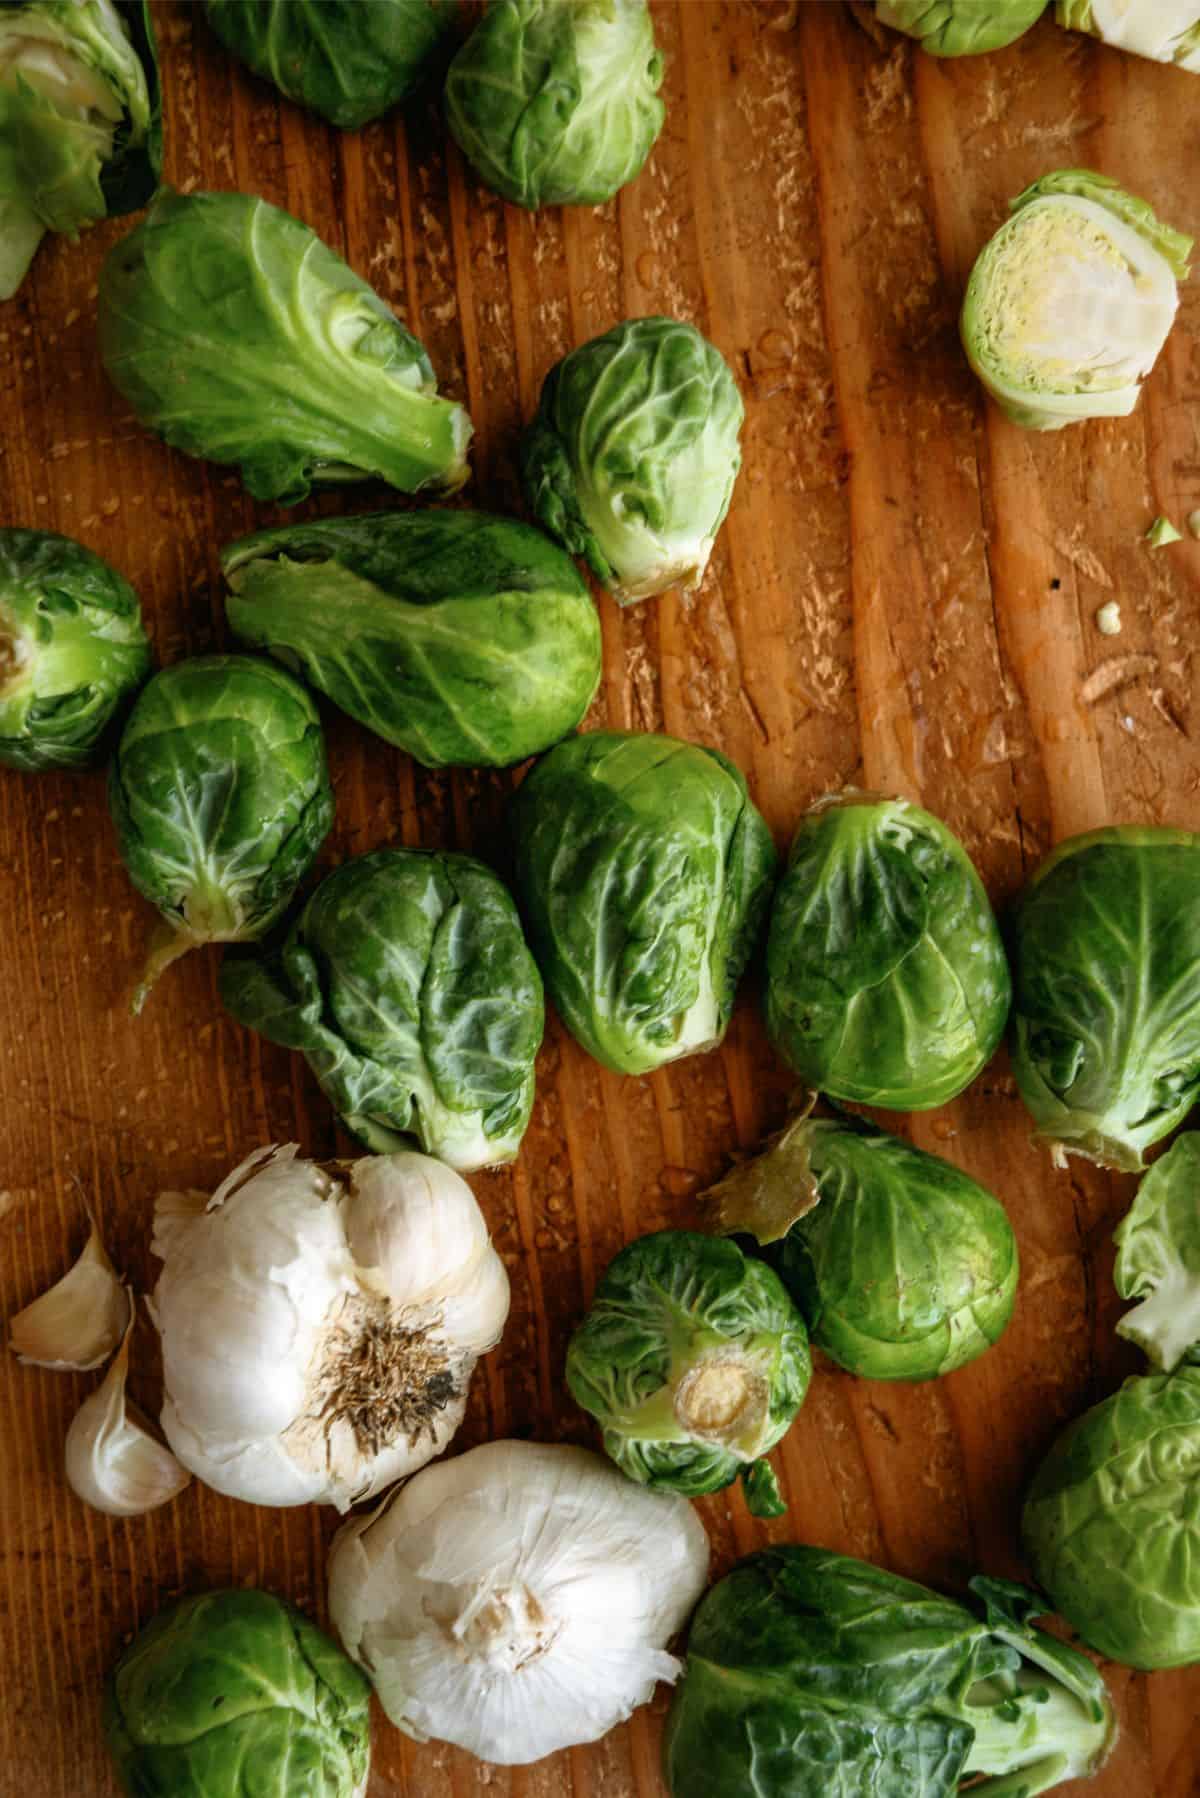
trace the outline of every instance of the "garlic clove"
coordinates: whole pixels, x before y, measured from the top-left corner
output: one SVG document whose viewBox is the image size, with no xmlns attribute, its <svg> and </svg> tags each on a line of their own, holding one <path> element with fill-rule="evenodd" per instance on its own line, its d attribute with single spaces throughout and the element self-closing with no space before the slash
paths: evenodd
<svg viewBox="0 0 1200 1798">
<path fill-rule="evenodd" d="M 126 1404 L 125 1389 L 127 1376 L 131 1319 L 118 1353 L 101 1386 L 84 1401 L 68 1429 L 65 1447 L 66 1479 L 78 1496 L 94 1508 L 111 1516 L 128 1517 L 140 1515 L 176 1497 L 192 1478 L 168 1449 L 151 1436 L 136 1408 Z"/>
<path fill-rule="evenodd" d="M 64 1276 L 11 1320 L 9 1346 L 25 1364 L 70 1371 L 88 1371 L 101 1366 L 119 1345 L 130 1321 L 131 1310 L 128 1292 L 118 1278 L 103 1245 L 95 1221 L 91 1220 L 89 1238 L 80 1256 Z"/>
</svg>

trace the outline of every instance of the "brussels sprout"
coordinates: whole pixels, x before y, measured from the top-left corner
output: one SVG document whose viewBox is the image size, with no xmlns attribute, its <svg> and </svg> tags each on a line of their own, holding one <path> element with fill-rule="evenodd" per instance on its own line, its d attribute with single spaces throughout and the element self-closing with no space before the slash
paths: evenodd
<svg viewBox="0 0 1200 1798">
<path fill-rule="evenodd" d="M 1013 422 L 1035 430 L 1056 430 L 1083 418 L 1129 415 L 1170 331 L 1178 304 L 1177 279 L 1187 276 L 1192 239 L 1160 223 L 1148 204 L 1123 190 L 1113 180 L 1086 170 L 1060 170 L 1037 181 L 1011 202 L 1012 215 L 980 252 L 969 279 L 959 326 L 970 367 Z"/>
<path fill-rule="evenodd" d="M 1033 1572 L 1059 1612 L 1088 1645 L 1109 1658 L 1143 1670 L 1177 1667 L 1200 1661 L 1200 1556 L 1197 1552 L 1197 1495 L 1200 1490 L 1200 1368 L 1186 1364 L 1171 1375 L 1131 1376 L 1118 1391 L 1077 1419 L 1055 1443 L 1032 1483 L 1023 1512 L 1022 1535 Z"/>
<path fill-rule="evenodd" d="M 273 1041 L 302 1052 L 346 1128 L 377 1153 L 418 1144 L 463 1172 L 513 1160 L 529 1120 L 534 1094 L 534 1062 L 543 1031 L 543 989 L 510 896 L 491 870 L 468 856 L 385 848 L 346 862 L 320 883 L 278 952 L 258 957 L 226 956 L 221 975 L 221 996 L 234 1017 Z"/>
<path fill-rule="evenodd" d="M 1047 0 L 876 0 L 876 15 L 881 23 L 920 41 L 922 48 L 935 56 L 955 57 L 992 51 L 1007 46 L 1023 35 L 1045 11 Z"/>
<path fill-rule="evenodd" d="M 775 901 L 768 934 L 766 1012 L 769 1032 L 782 1057 L 813 1088 L 840 1099 L 911 1111 L 934 1107 L 958 1095 L 987 1063 L 1002 1037 L 1010 999 L 1010 981 L 999 932 L 980 879 L 958 840 L 939 820 L 908 802 L 850 791 L 819 800 L 801 820 Z"/>
<path fill-rule="evenodd" d="M 1144 1150 L 1176 1128 L 1200 1095 L 1200 837 L 1186 831 L 1152 827 L 1111 827 L 1065 840 L 1038 868 L 1016 907 L 1012 935 L 1014 986 L 1013 1066 L 1021 1096 L 1060 1166 L 1068 1153 L 1130 1171 L 1141 1170 Z"/>
<path fill-rule="evenodd" d="M 161 103 L 155 39 L 149 6 L 142 0 L 7 0 L 0 8 L 0 301 L 10 297 L 19 289 L 45 230 L 73 234 L 101 219 L 134 211 L 150 199 L 158 184 L 162 156 Z"/>
<path fill-rule="evenodd" d="M 973 1774 L 995 1775 L 968 1789 L 985 1798 L 1030 1798 L 1097 1768 L 1118 1732 L 1102 1676 L 1083 1655 L 1030 1625 L 1039 1608 L 1032 1594 L 1011 1582 L 979 1577 L 969 1583 L 979 1605 L 973 1609 L 868 1563 L 816 1548 L 781 1544 L 745 1558 L 702 1599 L 691 1627 L 684 1680 L 677 1687 L 666 1730 L 665 1769 L 672 1798 L 848 1798 L 951 1798 Z"/>
<path fill-rule="evenodd" d="M 225 47 L 257 74 L 272 82 L 287 98 L 314 111 L 341 129 L 355 131 L 402 100 L 435 63 L 456 17 L 457 0 L 206 0 L 207 19 Z"/>
<path fill-rule="evenodd" d="M 551 370 L 543 386 L 538 412 L 520 444 L 521 476 L 527 502 L 537 521 L 587 564 L 623 605 L 679 586 L 690 592 L 702 582 L 719 529 L 728 511 L 741 459 L 739 433 L 743 418 L 742 399 L 728 366 L 717 350 L 693 327 L 664 317 L 629 320 L 572 352 Z"/>
<path fill-rule="evenodd" d="M 596 691 L 601 671 L 601 631 L 595 607 L 570 559 L 530 526 L 475 512 L 427 512 L 330 519 L 259 533 L 228 546 L 221 560 L 232 590 L 226 609 L 234 632 L 284 660 L 359 722 L 429 766 L 509 766 L 553 745 L 579 723 Z"/>
<path fill-rule="evenodd" d="M 746 1500 L 757 1514 L 778 1515 L 777 1488 L 763 1457 L 787 1432 L 806 1395 L 812 1369 L 804 1324 L 776 1275 L 762 1263 L 747 1259 L 733 1243 L 697 1233 L 667 1230 L 642 1237 L 621 1250 L 601 1279 L 591 1309 L 570 1340 L 565 1375 L 573 1398 L 603 1425 L 605 1448 L 623 1472 L 643 1485 L 692 1497 L 722 1489 L 741 1475 L 747 1481 Z"/>
<path fill-rule="evenodd" d="M 333 803 L 319 721 L 310 696 L 289 674 L 269 663 L 239 656 L 210 656 L 177 663 L 154 676 L 141 693 L 124 728 L 110 772 L 109 796 L 120 852 L 135 887 L 162 912 L 166 924 L 153 947 L 133 1004 L 138 1011 L 155 979 L 169 963 L 201 943 L 249 940 L 262 935 L 282 912 L 332 824 Z"/>
<path fill-rule="evenodd" d="M 446 115 L 450 131 L 483 182 L 507 200 L 532 210 L 544 205 L 603 203 L 640 172 L 661 130 L 666 110 L 658 93 L 664 71 L 645 0 L 495 0 L 452 64 L 446 83 Z"/>
<path fill-rule="evenodd" d="M 1018 1248 L 1002 1204 L 965 1173 L 858 1118 L 820 1119 L 801 1116 L 761 1156 L 737 1166 L 711 1193 L 723 1230 L 754 1235 L 805 1317 L 812 1340 L 848 1371 L 879 1380 L 924 1380 L 966 1365 L 998 1340 L 1011 1316 L 1018 1278 Z"/>
<path fill-rule="evenodd" d="M 750 800 L 742 773 L 720 753 L 663 736 L 596 731 L 561 744 L 538 764 L 519 790 L 512 812 L 518 889 L 535 955 L 554 1003 L 571 1032 L 596 1059 L 618 1072 L 644 1074 L 675 1059 L 716 1046 L 727 1028 L 737 983 L 753 948 L 770 894 L 776 858 L 768 829 Z"/>
<path fill-rule="evenodd" d="M 1169 1372 L 1184 1358 L 1200 1359 L 1200 1133 L 1182 1134 L 1141 1179 L 1133 1206 L 1113 1236 L 1118 1248 L 1114 1272 L 1115 1286 L 1122 1297 L 1141 1301 L 1117 1323 L 1117 1333 L 1137 1343 L 1155 1366 Z"/>
<path fill-rule="evenodd" d="M 260 1798 L 359 1798 L 366 1791 L 370 1754 L 369 1683 L 333 1642 L 297 1611 L 263 1591 L 240 1589 L 187 1598 L 158 1615 L 125 1650 L 107 1682 L 102 1723 L 124 1790 L 134 1798 Z"/>
<path fill-rule="evenodd" d="M 428 355 L 376 294 L 302 223 L 261 199 L 239 193 L 177 194 L 163 190 L 140 225 L 110 251 L 100 275 L 100 347 L 107 372 L 141 421 L 186 454 L 237 465 L 252 496 L 291 505 L 307 496 L 311 485 L 378 477 L 401 491 L 455 490 L 469 477 L 465 454 L 472 428 L 463 407 L 439 396 Z"/>
<path fill-rule="evenodd" d="M 70 538 L 40 531 L 0 527 L 0 762 L 27 771 L 56 767 L 80 767 L 92 759 L 117 711 L 150 673 L 151 657 L 136 593 L 105 561 Z"/>
<path fill-rule="evenodd" d="M 1161 62 L 1173 63 L 1192 72 L 1200 72 L 1200 0 L 1057 0 L 1056 17 L 1060 26 L 1086 32 L 1118 48 Z"/>
</svg>

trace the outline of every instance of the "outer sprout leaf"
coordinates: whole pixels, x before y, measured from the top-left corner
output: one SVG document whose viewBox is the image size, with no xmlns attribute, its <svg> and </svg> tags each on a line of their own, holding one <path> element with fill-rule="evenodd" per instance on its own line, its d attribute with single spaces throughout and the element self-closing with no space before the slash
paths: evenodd
<svg viewBox="0 0 1200 1798">
<path fill-rule="evenodd" d="M 1200 1134 L 1181 1135 L 1141 1179 L 1133 1206 L 1114 1234 L 1118 1249 L 1113 1279 L 1122 1297 L 1141 1301 L 1117 1323 L 1117 1332 L 1138 1344 L 1155 1366 L 1168 1372 L 1200 1348 Z"/>
<path fill-rule="evenodd" d="M 221 971 L 221 997 L 238 1020 L 284 1046 L 302 1051 L 345 1126 L 376 1153 L 418 1144 L 461 1171 L 513 1160 L 530 1117 L 534 1093 L 534 1062 L 544 1026 L 541 980 L 523 938 L 513 902 L 494 873 L 468 856 L 387 848 L 351 860 L 327 876 L 305 907 L 280 950 L 263 956 L 228 956 Z"/>
<path fill-rule="evenodd" d="M 368 728 L 430 766 L 507 766 L 551 746 L 579 724 L 595 692 L 601 672 L 600 625 L 592 600 L 570 559 L 539 532 L 512 520 L 472 512 L 428 511 L 337 518 L 262 532 L 228 546 L 221 560 L 232 591 L 226 609 L 238 636 L 273 653 Z"/>
<path fill-rule="evenodd" d="M 231 193 L 182 195 L 163 190 L 144 221 L 108 254 L 100 281 L 100 339 L 106 370 L 142 422 L 187 454 L 237 465 L 254 498 L 295 504 L 317 483 L 377 477 L 406 493 L 428 488 L 451 492 L 466 480 L 470 422 L 462 407 L 439 396 L 427 353 L 366 283 L 296 218 L 256 197 Z"/>
<path fill-rule="evenodd" d="M 1037 1126 L 1037 1136 L 1056 1150 L 1137 1172 L 1143 1165 L 1143 1152 L 1181 1123 L 1200 1092 L 1200 837 L 1180 830 L 1122 825 L 1065 840 L 1040 866 L 1016 908 L 1012 930 L 1014 981 L 1013 1067 L 1022 1097 Z"/>
</svg>

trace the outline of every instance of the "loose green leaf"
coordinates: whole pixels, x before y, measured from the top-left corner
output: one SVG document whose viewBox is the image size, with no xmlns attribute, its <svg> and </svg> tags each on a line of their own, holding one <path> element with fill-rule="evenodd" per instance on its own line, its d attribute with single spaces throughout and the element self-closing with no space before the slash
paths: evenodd
<svg viewBox="0 0 1200 1798">
<path fill-rule="evenodd" d="M 1163 547 L 1182 540 L 1182 534 L 1168 517 L 1158 515 L 1145 533 L 1145 540 L 1155 549 Z"/>
<path fill-rule="evenodd" d="M 848 1371 L 877 1380 L 922 1380 L 940 1376 L 972 1361 L 999 1339 L 1011 1316 L 1018 1280 L 1018 1246 L 1000 1201 L 961 1171 L 858 1118 L 801 1118 L 756 1161 L 771 1164 L 757 1176 L 777 1190 L 780 1216 L 792 1219 L 781 1239 L 770 1242 L 765 1254 L 804 1315 L 812 1340 Z M 741 1216 L 738 1197 L 755 1178 L 755 1162 L 738 1167 L 711 1195 L 721 1206 L 722 1228 L 755 1230 L 755 1221 Z"/>
<path fill-rule="evenodd" d="M 570 559 L 529 525 L 473 512 L 428 511 L 336 518 L 262 532 L 228 546 L 221 560 L 232 591 L 226 609 L 237 636 L 270 651 L 377 735 L 405 749 L 426 766 L 506 766 L 549 747 L 578 725 L 596 690 L 601 673 L 601 639 L 597 610 Z"/>
<path fill-rule="evenodd" d="M 1200 1133 L 1182 1134 L 1141 1178 L 1132 1208 L 1113 1235 L 1118 1248 L 1114 1272 L 1115 1285 L 1122 1297 L 1141 1301 L 1116 1325 L 1118 1333 L 1137 1343 L 1155 1366 L 1169 1372 L 1186 1356 L 1200 1350 Z"/>
<path fill-rule="evenodd" d="M 1057 0 L 1056 19 L 1062 27 L 1086 32 L 1119 49 L 1200 73 L 1200 0 Z"/>
<path fill-rule="evenodd" d="M 46 532 L 0 528 L 0 762 L 28 771 L 54 767 L 80 767 L 95 758 L 117 713 L 151 672 L 151 657 L 136 593 L 105 561 L 70 538 Z"/>
<path fill-rule="evenodd" d="M 363 1675 L 329 1638 L 289 1606 L 261 1591 L 240 1588 L 185 1599 L 157 1616 L 124 1651 L 106 1685 L 103 1719 L 105 1737 L 124 1789 L 133 1798 L 249 1798 L 361 1798 L 370 1762 L 369 1684 Z"/>
<path fill-rule="evenodd" d="M 1197 1495 L 1200 1490 L 1200 1368 L 1184 1365 L 1171 1374 L 1129 1378 L 1114 1394 L 1078 1418 L 1056 1442 L 1031 1484 L 1022 1519 L 1023 1539 L 1035 1576 L 1063 1617 L 1091 1648 L 1111 1659 L 1144 1670 L 1185 1666 L 1200 1661 L 1200 1563 Z"/>
<path fill-rule="evenodd" d="M 121 854 L 135 887 L 162 912 L 166 926 L 153 948 L 133 1005 L 139 1010 L 153 981 L 166 965 L 199 943 L 249 941 L 262 935 L 283 911 L 330 828 L 334 808 L 318 717 L 309 695 L 293 678 L 269 662 L 238 656 L 211 656 L 180 662 L 156 674 L 143 690 L 126 723 L 110 772 L 109 799 Z"/>
<path fill-rule="evenodd" d="M 463 407 L 439 396 L 428 355 L 372 289 L 300 221 L 260 199 L 238 193 L 178 194 L 163 190 L 140 225 L 109 252 L 100 279 L 100 342 L 106 370 L 141 421 L 186 454 L 237 465 L 253 497 L 291 505 L 307 496 L 311 485 L 378 477 L 401 491 L 453 491 L 469 477 L 465 456 L 472 428 Z"/>
<path fill-rule="evenodd" d="M 279 949 L 263 955 L 226 956 L 220 982 L 223 1001 L 237 1019 L 275 1042 L 302 1052 L 345 1127 L 378 1154 L 417 1144 L 461 1171 L 510 1162 L 517 1153 L 534 1101 L 534 1062 L 543 1029 L 542 986 L 509 894 L 491 870 L 469 856 L 384 848 L 344 863 L 320 884 Z"/>
<path fill-rule="evenodd" d="M 659 95 L 663 69 L 646 0 L 494 0 L 451 66 L 446 85 L 446 115 L 450 131 L 484 183 L 508 200 L 532 210 L 544 205 L 604 203 L 639 173 L 661 129 L 665 110 Z"/>
<path fill-rule="evenodd" d="M 157 186 L 162 160 L 161 101 L 155 40 L 149 7 L 144 0 L 6 0 L 0 7 L 0 301 L 9 298 L 20 287 L 44 230 L 72 234 L 106 217 L 127 213 L 147 203 Z"/>
<path fill-rule="evenodd" d="M 1169 828 L 1121 826 L 1065 840 L 1040 866 L 1015 909 L 1011 937 L 1014 979 L 1012 1063 L 1022 1097 L 1043 1140 L 1059 1159 L 1070 1153 L 1133 1172 L 1142 1169 L 1144 1150 L 1176 1128 L 1200 1094 L 1200 836 Z"/>
<path fill-rule="evenodd" d="M 457 14 L 457 0 L 206 0 L 207 19 L 225 47 L 257 74 L 274 83 L 285 96 L 348 131 L 357 130 L 401 101 L 435 65 L 447 47 Z"/>
<path fill-rule="evenodd" d="M 1185 277 L 1193 239 L 1161 223 L 1147 203 L 1092 170 L 1058 170 L 1031 185 L 1011 203 L 1012 217 L 994 235 L 978 256 L 968 283 L 959 327 L 969 362 L 987 390 L 1014 422 L 1031 429 L 1054 430 L 1081 419 L 1130 414 L 1169 333 L 1178 305 L 1177 281 Z"/>
<path fill-rule="evenodd" d="M 925 51 L 940 57 L 955 57 L 989 52 L 1007 46 L 1024 34 L 1046 9 L 1047 0 L 876 0 L 876 15 L 880 22 L 918 40 Z"/>
<path fill-rule="evenodd" d="M 571 552 L 582 557 L 622 604 L 678 587 L 690 592 L 702 582 L 718 531 L 728 511 L 741 460 L 739 437 L 744 407 L 733 375 L 719 352 L 694 327 L 663 317 L 629 320 L 570 353 L 552 369 L 543 386 L 538 412 L 520 442 L 521 476 L 527 502 L 536 519 Z"/>
<path fill-rule="evenodd" d="M 768 936 L 766 1014 L 774 1045 L 806 1084 L 835 1098 L 907 1110 L 938 1106 L 961 1092 L 989 1061 L 1003 1033 L 1010 997 L 1009 975 L 996 923 L 978 875 L 958 840 L 937 818 L 906 802 L 851 792 L 818 802 L 801 821 L 774 904 Z"/>
<path fill-rule="evenodd" d="M 727 1028 L 737 984 L 757 939 L 776 865 L 772 840 L 737 768 L 718 752 L 652 734 L 592 732 L 561 744 L 539 762 L 517 793 L 512 812 L 518 893 L 533 949 L 555 1006 L 573 1034 L 596 1059 L 619 1072 L 642 1073 L 718 1044 Z"/>
<path fill-rule="evenodd" d="M 1097 1768 L 1117 1731 L 1103 1680 L 1085 1657 L 1030 1626 L 1008 1582 L 978 1582 L 988 1617 L 878 1567 L 816 1548 L 785 1545 L 761 1551 L 740 1562 L 700 1603 L 689 1637 L 685 1677 L 677 1688 L 666 1730 L 665 1765 L 672 1798 L 832 1798 L 952 1798 L 973 1775 L 993 1775 L 968 1789 L 989 1798 L 1028 1798 Z"/>
<path fill-rule="evenodd" d="M 770 1466 L 760 1459 L 783 1437 L 804 1400 L 812 1370 L 803 1322 L 777 1277 L 763 1264 L 746 1258 L 731 1241 L 685 1231 L 663 1231 L 636 1240 L 620 1252 L 601 1279 L 592 1306 L 567 1347 L 566 1378 L 573 1398 L 603 1425 L 605 1448 L 626 1474 L 651 1488 L 695 1496 L 723 1488 L 742 1475 L 751 1509 L 758 1515 L 779 1515 L 783 1508 Z"/>
</svg>

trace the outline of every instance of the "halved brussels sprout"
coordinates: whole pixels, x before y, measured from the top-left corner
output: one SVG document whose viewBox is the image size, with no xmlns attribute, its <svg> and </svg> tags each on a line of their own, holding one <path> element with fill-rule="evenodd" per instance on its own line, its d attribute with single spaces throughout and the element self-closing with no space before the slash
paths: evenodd
<svg viewBox="0 0 1200 1798">
<path fill-rule="evenodd" d="M 226 956 L 220 982 L 222 999 L 236 1019 L 275 1042 L 302 1052 L 346 1128 L 376 1153 L 388 1153 L 413 1143 L 463 1172 L 513 1160 L 530 1117 L 534 1094 L 534 1062 L 543 1032 L 542 985 L 512 901 L 499 879 L 484 864 L 464 855 L 384 848 L 343 863 L 319 885 L 279 949 L 265 956 Z"/>
<path fill-rule="evenodd" d="M 753 1234 L 803 1314 L 812 1340 L 842 1366 L 866 1378 L 914 1381 L 937 1377 L 971 1362 L 999 1339 L 1011 1316 L 1019 1273 L 1017 1244 L 1002 1204 L 967 1174 L 858 1118 L 818 1119 L 802 1115 L 762 1155 L 740 1164 L 711 1192 L 723 1232 Z"/>
<path fill-rule="evenodd" d="M 160 671 L 143 689 L 126 723 L 110 770 L 109 796 L 120 852 L 134 886 L 161 911 L 166 924 L 156 938 L 133 1003 L 137 1011 L 164 967 L 198 944 L 256 939 L 280 916 L 331 826 L 333 803 L 318 715 L 306 689 L 275 664 L 246 657 L 217 655 L 186 660 Z"/>
<path fill-rule="evenodd" d="M 162 159 L 161 99 L 153 24 L 147 0 L 7 0 L 0 8 L 0 301 L 11 297 L 20 286 L 45 230 L 72 234 L 100 220 L 136 210 L 149 200 L 157 187 Z"/>
<path fill-rule="evenodd" d="M 312 484 L 379 478 L 403 492 L 456 490 L 469 477 L 466 455 L 472 425 L 463 407 L 438 395 L 429 356 L 373 290 L 299 220 L 260 199 L 241 193 L 175 193 L 163 190 L 140 225 L 110 251 L 101 272 L 99 318 L 101 351 L 107 372 L 141 421 L 186 454 L 236 465 L 253 497 L 292 505 L 307 496 Z"/>
<path fill-rule="evenodd" d="M 1056 17 L 1060 26 L 1086 32 L 1119 49 L 1162 62 L 1173 63 L 1192 72 L 1200 72 L 1200 0 L 1057 0 Z"/>
<path fill-rule="evenodd" d="M 539 532 L 515 521 L 467 511 L 425 511 L 336 518 L 261 532 L 228 546 L 221 559 L 231 590 L 226 608 L 234 633 L 284 661 L 363 725 L 429 766 L 510 766 L 555 744 L 580 722 L 599 684 L 602 647 L 597 609 L 571 560 Z"/>
<path fill-rule="evenodd" d="M 1057 1440 L 1032 1483 L 1023 1512 L 1022 1536 L 1035 1576 L 1061 1615 L 1091 1648 L 1115 1661 L 1144 1670 L 1178 1667 L 1200 1662 L 1200 1554 L 1196 1553 L 1197 1495 L 1200 1490 L 1200 1367 L 1184 1365 L 1169 1375 L 1135 1376 L 1077 1420 Z"/>
<path fill-rule="evenodd" d="M 457 0 L 205 0 L 209 22 L 225 47 L 257 74 L 272 82 L 287 98 L 314 111 L 341 129 L 355 131 L 402 100 L 437 61 L 456 17 Z"/>
<path fill-rule="evenodd" d="M 151 659 L 136 592 L 104 560 L 70 538 L 47 532 L 0 528 L 0 762 L 24 770 L 81 766 L 94 758 L 114 717 L 150 673 Z"/>
<path fill-rule="evenodd" d="M 1168 828 L 1120 826 L 1067 839 L 1039 866 L 1016 907 L 1011 938 L 1014 976 L 1013 1067 L 1022 1098 L 1057 1162 L 1070 1153 L 1128 1171 L 1141 1170 L 1144 1151 L 1180 1124 L 1200 1094 L 1200 835 Z"/>
<path fill-rule="evenodd" d="M 689 592 L 701 584 L 741 466 L 742 400 L 731 371 L 719 352 L 692 326 L 664 317 L 631 319 L 570 353 L 546 377 L 537 414 L 520 442 L 521 475 L 526 501 L 537 520 L 573 553 L 582 557 L 622 605 L 677 587 Z"/>
<path fill-rule="evenodd" d="M 722 1489 L 742 1475 L 751 1511 L 774 1516 L 783 1510 L 770 1466 L 761 1460 L 788 1430 L 806 1395 L 812 1369 L 804 1323 L 776 1275 L 762 1263 L 747 1259 L 733 1243 L 694 1232 L 666 1230 L 638 1238 L 619 1253 L 600 1280 L 591 1308 L 569 1341 L 565 1375 L 573 1398 L 603 1425 L 605 1450 L 629 1477 L 653 1488 L 692 1497 Z"/>
<path fill-rule="evenodd" d="M 1157 1368 L 1170 1372 L 1183 1358 L 1200 1359 L 1200 1132 L 1182 1134 L 1141 1178 L 1133 1205 L 1113 1236 L 1118 1248 L 1113 1279 L 1120 1296 L 1140 1302 L 1117 1323 L 1117 1333 L 1135 1342 Z"/>
<path fill-rule="evenodd" d="M 773 908 L 768 936 L 766 1010 L 768 1029 L 779 1053 L 809 1086 L 835 1098 L 905 1110 L 933 1108 L 958 1095 L 984 1067 L 1001 1040 L 1011 995 L 1008 969 L 995 919 L 977 873 L 958 840 L 938 819 L 908 802 L 850 791 L 819 800 L 800 822 Z"/>
<path fill-rule="evenodd" d="M 752 951 L 768 901 L 775 867 L 774 844 L 737 768 L 718 752 L 658 735 L 594 731 L 561 744 L 537 764 L 518 792 L 512 809 L 517 885 L 535 955 L 553 1001 L 569 1029 L 595 1058 L 618 1072 L 640 1074 L 718 1044 L 726 1031 L 738 981 Z"/>
<path fill-rule="evenodd" d="M 662 127 L 665 111 L 658 92 L 664 71 L 645 0 L 493 0 L 483 18 L 452 63 L 446 83 L 446 113 L 449 130 L 484 183 L 508 200 L 532 210 L 544 205 L 604 203 L 640 171 Z"/>
<path fill-rule="evenodd" d="M 1031 429 L 1054 430 L 1080 419 L 1130 414 L 1171 328 L 1178 304 L 1177 280 L 1186 277 L 1193 239 L 1161 223 L 1146 202 L 1126 192 L 1115 181 L 1087 170 L 1061 170 L 1043 177 L 1011 202 L 1012 215 L 979 254 L 969 280 L 959 325 L 970 366 L 1013 422 Z"/>
<path fill-rule="evenodd" d="M 1047 0 L 876 0 L 876 15 L 880 22 L 919 40 L 923 49 L 936 56 L 951 57 L 989 52 L 1007 46 L 1024 34 L 1046 10 Z"/>
<path fill-rule="evenodd" d="M 106 1684 L 103 1718 L 104 1733 L 124 1790 L 133 1798 L 180 1798 L 186 1793 L 215 1798 L 313 1798 L 363 1798 L 370 1761 L 370 1687 L 365 1677 L 329 1638 L 292 1607 L 260 1590 L 236 1589 L 186 1598 L 158 1615 L 125 1650 Z"/>
</svg>

